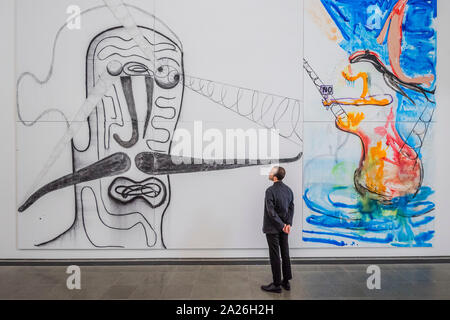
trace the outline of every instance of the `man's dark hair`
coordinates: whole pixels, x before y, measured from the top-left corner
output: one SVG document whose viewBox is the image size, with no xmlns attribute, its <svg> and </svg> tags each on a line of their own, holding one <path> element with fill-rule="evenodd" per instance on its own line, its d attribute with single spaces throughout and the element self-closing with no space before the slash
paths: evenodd
<svg viewBox="0 0 450 320">
<path fill-rule="evenodd" d="M 283 177 L 284 179 L 286 173 L 284 168 L 282 167 L 277 167 L 277 171 L 274 175 L 279 181 L 283 180 Z"/>
</svg>

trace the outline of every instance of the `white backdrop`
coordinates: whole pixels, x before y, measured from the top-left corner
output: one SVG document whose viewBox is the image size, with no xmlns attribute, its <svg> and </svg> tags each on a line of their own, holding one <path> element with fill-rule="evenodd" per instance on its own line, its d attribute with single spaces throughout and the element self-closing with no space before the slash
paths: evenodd
<svg viewBox="0 0 450 320">
<path fill-rule="evenodd" d="M 15 122 L 15 63 L 15 32 L 5 32 L 3 39 L 2 61 L 6 61 L 2 81 L 3 115 L 0 128 L 3 138 L 2 142 L 3 150 L 1 177 L 2 222 L 0 226 L 0 258 L 154 258 L 185 257 L 263 257 L 267 255 L 263 236 L 259 234 L 262 212 L 255 212 L 255 219 L 251 227 L 254 231 L 248 233 L 255 245 L 248 248 L 234 249 L 145 250 L 19 250 L 17 246 L 16 195 L 16 168 L 15 149 L 16 145 Z M 369 248 L 327 249 L 298 248 L 292 250 L 292 256 L 305 257 L 408 256 L 441 256 L 450 254 L 450 236 L 447 231 L 450 226 L 450 218 L 445 209 L 450 205 L 450 200 L 446 193 L 450 179 L 450 171 L 448 167 L 448 154 L 447 148 L 450 129 L 446 122 L 441 120 L 437 124 L 435 131 L 435 143 L 439 146 L 436 159 L 438 172 L 435 183 L 437 204 L 435 228 L 436 236 L 432 248 Z M 438 106 L 436 119 L 449 119 L 450 112 L 446 106 L 449 99 L 448 85 L 450 80 L 448 75 L 449 67 L 447 59 L 450 52 L 450 47 L 447 41 L 450 31 L 450 22 L 443 18 L 450 12 L 450 4 L 446 1 L 438 1 L 438 85 L 437 96 Z M 3 30 L 15 30 L 14 11 L 14 1 L 10 0 L 1 1 L 1 20 Z M 250 79 L 244 83 L 255 83 L 254 87 L 274 92 L 272 79 L 252 75 Z M 278 93 L 295 97 L 299 92 L 287 91 Z M 270 184 L 266 181 L 262 180 L 258 183 L 261 190 Z M 235 83 L 235 79 L 226 79 L 226 72 L 223 79 L 216 80 Z M 287 184 L 295 185 L 292 175 Z M 176 22 L 161 17 L 170 25 Z M 256 198 L 253 202 L 261 204 L 261 198 Z M 41 23 L 51 23 L 52 19 L 47 19 Z M 250 73 L 243 72 L 242 77 L 247 77 Z M 255 63 L 255 71 L 261 64 Z M 211 63 L 210 68 L 214 68 L 217 64 Z M 298 222 L 300 219 L 299 212 L 296 212 Z M 259 196 L 259 192 L 255 192 L 253 196 Z M 302 207 L 297 200 L 297 208 Z M 52 35 L 48 35 L 49 42 Z M 250 56 L 249 63 L 253 60 Z"/>
</svg>

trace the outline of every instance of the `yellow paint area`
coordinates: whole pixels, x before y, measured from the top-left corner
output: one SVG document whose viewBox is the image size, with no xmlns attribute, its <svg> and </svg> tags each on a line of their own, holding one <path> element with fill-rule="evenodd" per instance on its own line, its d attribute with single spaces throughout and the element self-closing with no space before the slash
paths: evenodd
<svg viewBox="0 0 450 320">
<path fill-rule="evenodd" d="M 359 125 L 364 118 L 364 113 L 360 112 L 356 113 L 352 112 L 348 112 L 350 113 L 347 113 L 347 117 L 343 119 L 340 115 L 338 118 L 337 123 L 339 127 L 340 128 L 346 131 L 355 132 L 358 128 Z"/>
<path fill-rule="evenodd" d="M 367 72 L 360 72 L 355 76 L 351 75 L 350 67 L 347 67 L 342 73 L 343 78 L 348 81 L 353 82 L 359 79 L 363 79 L 363 89 L 360 98 L 355 98 L 357 99 L 352 98 L 331 100 L 327 101 L 323 101 L 323 106 L 329 106 L 334 103 L 338 103 L 344 105 L 353 105 L 357 106 L 368 105 L 372 105 L 385 106 L 391 103 L 390 99 L 386 98 L 386 96 L 382 95 L 377 95 L 377 99 L 375 96 L 367 97 L 369 93 L 368 79 L 369 79 Z"/>
<path fill-rule="evenodd" d="M 367 96 L 368 92 L 368 76 L 366 72 L 361 72 L 354 76 L 349 75 L 346 71 L 342 71 L 342 76 L 348 81 L 354 82 L 355 81 L 361 78 L 363 81 L 363 89 L 362 93 L 360 97 L 363 98 Z"/>
<path fill-rule="evenodd" d="M 369 190 L 378 193 L 383 193 L 386 191 L 386 187 L 383 183 L 384 169 L 384 160 L 386 156 L 386 149 L 383 149 L 381 141 L 378 141 L 376 146 L 370 147 L 368 154 L 368 164 L 366 167 L 366 184 Z"/>
<path fill-rule="evenodd" d="M 373 97 L 369 97 L 371 98 L 361 98 L 355 99 L 343 100 L 335 99 L 337 100 L 324 101 L 323 105 L 325 106 L 329 106 L 334 103 L 338 103 L 342 105 L 352 105 L 357 106 L 370 105 L 385 106 L 390 104 L 390 100 L 388 99 L 377 99 Z"/>
</svg>

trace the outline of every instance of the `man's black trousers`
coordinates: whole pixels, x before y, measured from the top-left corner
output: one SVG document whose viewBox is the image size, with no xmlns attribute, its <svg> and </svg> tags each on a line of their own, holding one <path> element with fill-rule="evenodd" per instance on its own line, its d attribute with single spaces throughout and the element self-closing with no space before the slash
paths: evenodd
<svg viewBox="0 0 450 320">
<path fill-rule="evenodd" d="M 273 283 L 278 286 L 281 285 L 282 280 L 281 277 L 281 270 L 283 275 L 283 280 L 286 281 L 292 279 L 292 275 L 291 268 L 289 252 L 288 238 L 288 234 L 282 232 L 275 234 L 266 234 L 269 249 L 269 253 L 273 278 Z M 280 261 L 280 250 L 281 252 L 281 261 Z"/>
</svg>

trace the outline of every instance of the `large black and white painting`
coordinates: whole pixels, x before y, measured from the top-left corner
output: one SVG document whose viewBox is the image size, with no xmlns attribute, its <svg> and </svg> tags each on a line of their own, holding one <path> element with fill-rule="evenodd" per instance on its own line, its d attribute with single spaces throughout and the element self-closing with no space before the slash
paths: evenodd
<svg viewBox="0 0 450 320">
<path fill-rule="evenodd" d="M 17 6 L 17 192 L 18 242 L 20 248 L 78 249 L 113 248 L 149 249 L 264 248 L 266 243 L 261 232 L 264 189 L 271 184 L 264 173 L 270 165 L 282 163 L 288 172 L 287 181 L 297 195 L 297 211 L 291 241 L 293 247 L 300 246 L 302 126 L 302 31 L 302 8 L 298 1 L 237 1 L 177 0 L 127 1 L 113 0 L 83 1 L 19 0 Z M 241 133 L 246 140 L 244 153 L 238 153 L 238 137 L 231 142 L 229 132 Z"/>
</svg>

